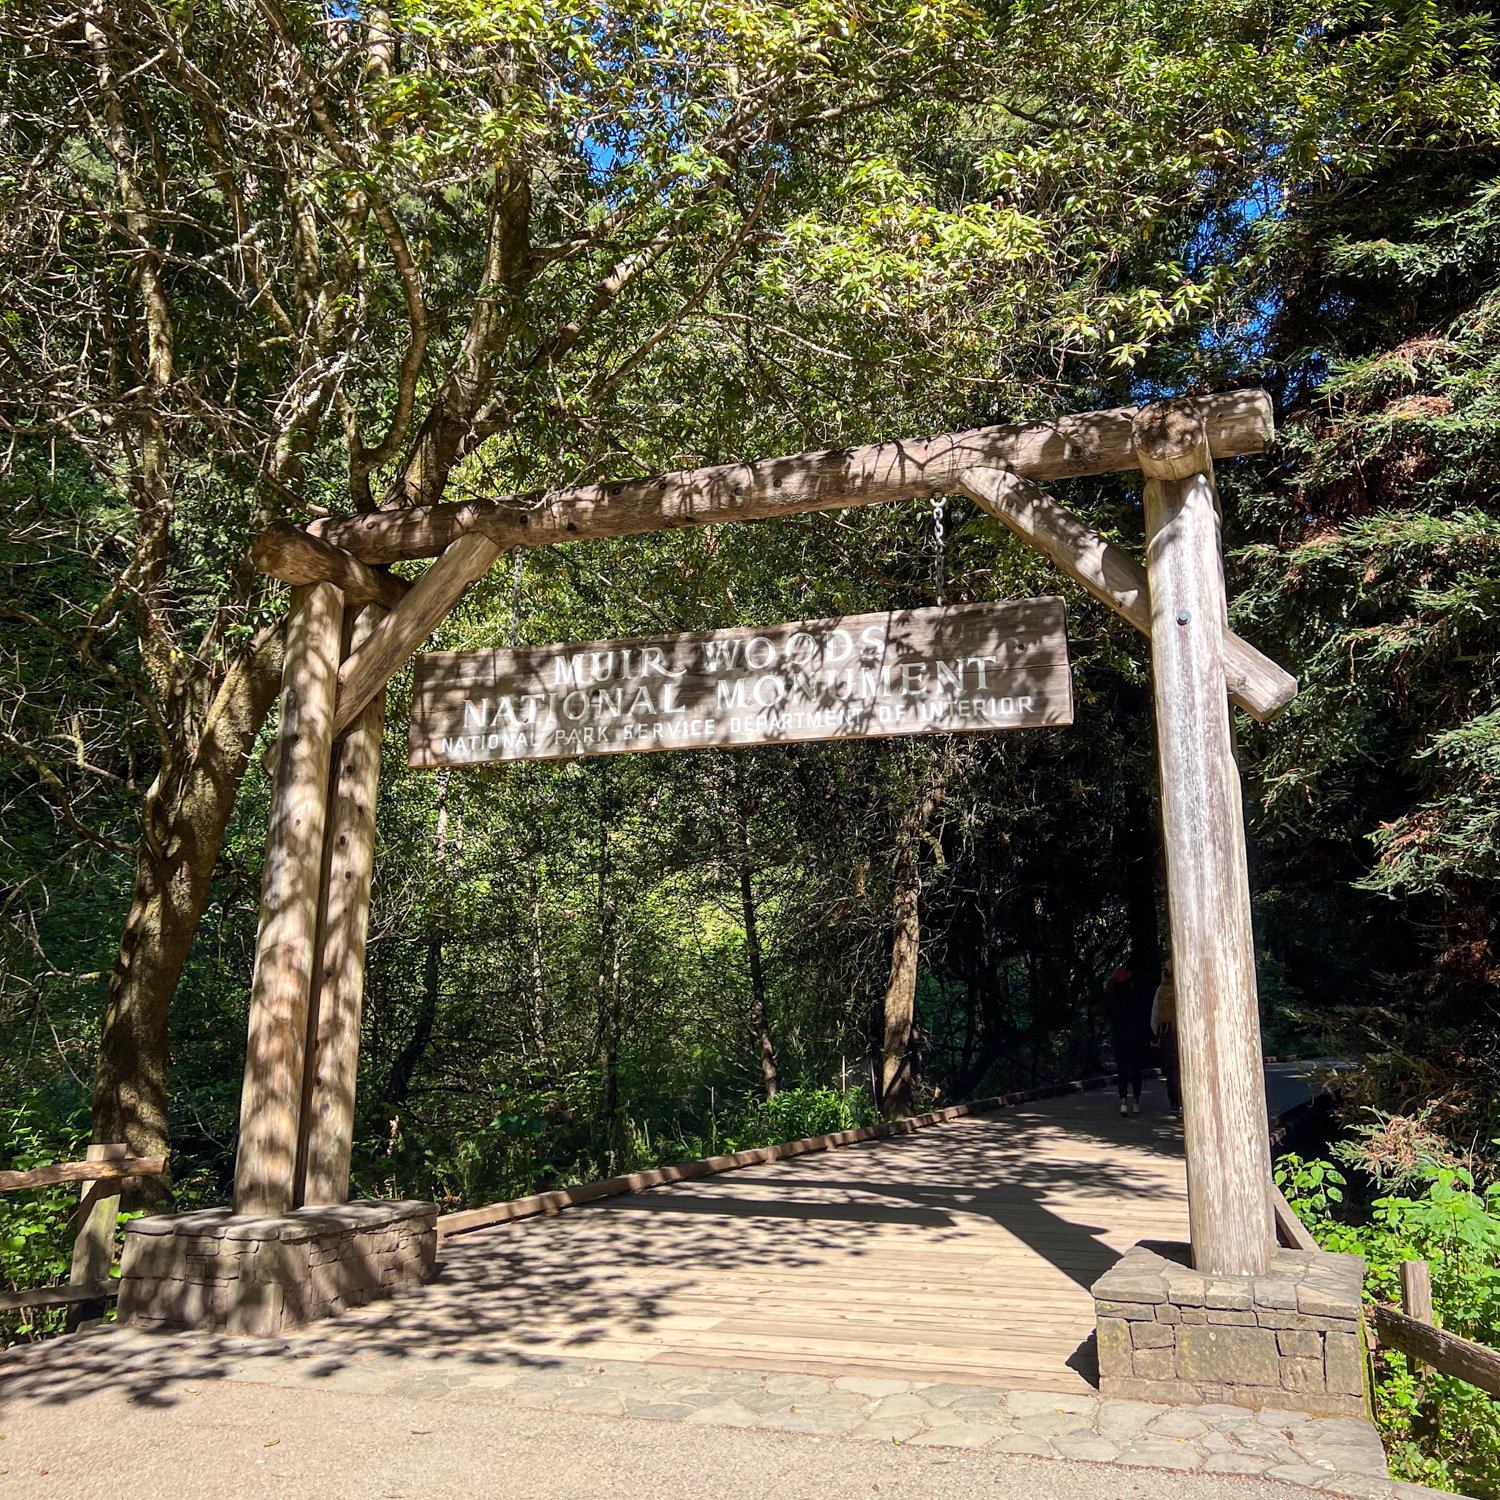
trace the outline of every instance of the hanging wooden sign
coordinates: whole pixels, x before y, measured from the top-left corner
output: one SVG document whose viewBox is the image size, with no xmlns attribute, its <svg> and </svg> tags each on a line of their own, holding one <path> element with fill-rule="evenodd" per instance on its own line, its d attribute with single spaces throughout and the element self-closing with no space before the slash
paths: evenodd
<svg viewBox="0 0 1500 1500">
<path fill-rule="evenodd" d="M 645 751 L 1068 725 L 1073 717 L 1063 600 L 1049 597 L 995 604 L 977 603 L 689 634 L 472 652 L 424 654 L 417 659 L 410 736 L 410 766 L 430 767 Z"/>
</svg>

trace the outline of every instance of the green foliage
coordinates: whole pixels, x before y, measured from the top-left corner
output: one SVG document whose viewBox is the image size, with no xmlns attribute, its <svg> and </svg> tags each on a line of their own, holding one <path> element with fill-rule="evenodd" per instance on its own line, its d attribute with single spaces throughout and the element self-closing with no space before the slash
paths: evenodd
<svg viewBox="0 0 1500 1500">
<path fill-rule="evenodd" d="M 843 1093 L 831 1087 L 782 1089 L 771 1099 L 752 1099 L 726 1112 L 716 1125 L 722 1151 L 726 1153 L 848 1130 L 874 1122 L 875 1112 L 867 1091 L 858 1087 Z"/>
<path fill-rule="evenodd" d="M 1462 1302 L 1493 1206 L 1484 1143 L 1500 1134 L 1499 798 L 1500 114 L 1493 17 L 1459 0 L 1173 0 L 661 5 L 402 0 L 384 46 L 371 12 L 282 0 L 283 33 L 239 6 L 119 7 L 102 21 L 143 221 L 129 219 L 95 55 L 77 48 L 74 6 L 0 7 L 0 280 L 3 290 L 0 498 L 11 521 L 0 623 L 0 1083 L 7 1150 L 67 1157 L 132 886 L 157 889 L 224 674 L 284 601 L 240 561 L 261 524 L 412 500 L 452 500 L 1112 405 L 1181 389 L 1269 384 L 1283 435 L 1265 461 L 1221 466 L 1236 626 L 1301 678 L 1298 702 L 1273 726 L 1242 725 L 1267 1034 L 1288 1051 L 1314 1036 L 1367 1059 L 1352 1093 L 1427 1118 L 1424 1138 L 1360 1143 L 1384 1203 L 1364 1227 L 1379 1285 L 1399 1241 L 1446 1254 L 1445 1316 L 1478 1328 L 1493 1312 Z M 944 799 L 921 838 L 921 1084 L 952 1100 L 1100 1069 L 1102 975 L 1159 939 L 1149 671 L 1137 636 L 1069 589 L 1076 730 L 412 775 L 403 768 L 406 676 L 392 684 L 357 1106 L 355 1189 L 466 1204 L 865 1121 L 864 1091 L 833 1092 L 878 1049 L 897 844 L 915 798 L 941 780 Z M 483 580 L 439 633 L 445 649 L 705 628 L 931 602 L 934 560 L 925 518 L 898 507 L 544 549 Z M 169 1076 L 175 1204 L 225 1200 L 234 1148 L 268 786 L 250 757 L 155 1063 Z M 950 503 L 949 597 L 996 600 L 1053 591 L 1057 575 L 966 502 Z M 1410 1473 L 1447 1448 L 1485 1474 L 1485 1407 L 1443 1390 L 1440 1433 L 1412 1414 L 1435 1395 L 1390 1362 L 1381 1397 Z M 60 1275 L 68 1193 L 1 1199 L 12 1280 Z M 1063 498 L 1122 546 L 1141 546 L 1135 486 L 1109 476 L 1071 483 Z M 1332 1165 L 1304 1164 L 1287 1180 L 1328 1234 L 1349 1234 L 1360 1196 Z M 146 262 L 159 263 L 172 322 L 170 376 L 146 369 Z M 763 1007 L 782 1089 L 761 1101 L 756 1007 Z M 758 919 L 763 995 L 751 981 L 749 912 Z M 238 762 L 209 771 L 233 794 Z"/>
<path fill-rule="evenodd" d="M 1440 1327 L 1500 1349 L 1500 1183 L 1480 1191 L 1469 1170 L 1442 1163 L 1443 1147 L 1424 1130 L 1397 1129 L 1406 1141 L 1422 1141 L 1414 1152 L 1401 1151 L 1399 1164 L 1386 1163 L 1406 1190 L 1381 1192 L 1364 1206 L 1345 1196 L 1346 1179 L 1330 1162 L 1286 1156 L 1277 1165 L 1276 1179 L 1323 1249 L 1363 1256 L 1367 1264 L 1366 1291 L 1370 1299 L 1400 1305 L 1399 1268 L 1402 1261 L 1424 1259 L 1431 1267 L 1435 1316 Z M 1428 1370 L 1416 1373 L 1406 1355 L 1382 1348 L 1377 1358 L 1376 1411 L 1395 1477 L 1493 1500 L 1500 1492 L 1500 1403 L 1462 1381 Z M 1380 1120 L 1340 1154 L 1368 1163 L 1378 1135 L 1391 1136 L 1391 1120 Z"/>
<path fill-rule="evenodd" d="M 77 1187 L 56 1188 L 0 1194 L 0 1290 L 44 1289 L 68 1280 L 72 1243 L 69 1219 L 79 1200 Z M 88 1135 L 88 1116 L 77 1099 L 34 1091 L 0 1111 L 0 1167 L 16 1171 L 81 1158 Z M 0 1313 L 0 1347 L 13 1342 L 24 1342 L 61 1331 L 67 1314 L 61 1308 Z"/>
<path fill-rule="evenodd" d="M 440 1137 L 429 1128 L 407 1133 L 398 1117 L 384 1139 L 367 1139 L 356 1144 L 356 1193 L 390 1197 L 422 1195 L 454 1208 L 498 1201 L 623 1173 L 855 1128 L 873 1122 L 876 1112 L 864 1088 L 793 1087 L 780 1090 L 773 1099 L 711 1095 L 696 1109 L 682 1099 L 663 1100 L 664 1118 L 624 1116 L 613 1151 L 599 1152 L 599 1134 L 585 1113 L 598 1086 L 598 1078 L 584 1073 L 571 1081 L 578 1114 L 567 1124 L 569 1090 L 513 1091 L 494 1100 L 499 1109 L 489 1120 L 468 1127 L 456 1138 Z"/>
</svg>

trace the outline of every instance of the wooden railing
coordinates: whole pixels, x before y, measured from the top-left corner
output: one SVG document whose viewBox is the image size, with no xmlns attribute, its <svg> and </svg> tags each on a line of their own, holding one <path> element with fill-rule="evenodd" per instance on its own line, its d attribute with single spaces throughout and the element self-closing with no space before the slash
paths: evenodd
<svg viewBox="0 0 1500 1500">
<path fill-rule="evenodd" d="M 1272 1211 L 1279 1244 L 1286 1248 L 1316 1252 L 1321 1248 L 1292 1208 L 1279 1187 L 1272 1183 L 1270 1188 Z"/>
<path fill-rule="evenodd" d="M 108 1143 L 88 1146 L 87 1160 L 41 1166 L 25 1170 L 0 1170 L 0 1192 L 36 1189 L 72 1183 L 80 1184 L 80 1199 L 73 1219 L 77 1225 L 68 1283 L 61 1286 L 0 1292 L 0 1312 L 66 1306 L 74 1309 L 73 1321 L 102 1312 L 105 1304 L 116 1296 L 116 1284 L 111 1278 L 121 1183 L 126 1179 L 160 1175 L 166 1171 L 166 1157 L 131 1157 L 125 1144 Z"/>
<path fill-rule="evenodd" d="M 1374 1325 L 1381 1343 L 1442 1374 L 1460 1379 L 1500 1399 L 1500 1352 L 1435 1326 L 1431 1290 L 1430 1269 L 1426 1261 L 1407 1261 L 1400 1268 L 1403 1309 L 1379 1302 L 1374 1304 Z"/>
<path fill-rule="evenodd" d="M 1381 1344 L 1439 1372 L 1464 1381 L 1494 1397 L 1500 1399 L 1500 1352 L 1435 1326 L 1429 1263 L 1423 1260 L 1401 1262 L 1400 1271 L 1402 1309 L 1379 1301 L 1372 1304 L 1374 1330 Z M 1277 1187 L 1273 1183 L 1270 1193 L 1279 1242 L 1287 1247 L 1317 1252 L 1320 1248 Z"/>
</svg>

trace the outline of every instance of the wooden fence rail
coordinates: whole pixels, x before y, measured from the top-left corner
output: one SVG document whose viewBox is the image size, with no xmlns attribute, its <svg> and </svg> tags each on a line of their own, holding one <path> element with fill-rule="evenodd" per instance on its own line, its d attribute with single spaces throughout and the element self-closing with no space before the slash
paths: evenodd
<svg viewBox="0 0 1500 1500">
<path fill-rule="evenodd" d="M 0 1172 L 0 1192 L 36 1189 L 74 1183 L 80 1184 L 80 1200 L 73 1219 L 77 1227 L 67 1285 L 0 1292 L 0 1313 L 64 1306 L 70 1307 L 70 1328 L 85 1317 L 102 1315 L 105 1304 L 116 1296 L 116 1284 L 109 1275 L 113 1264 L 121 1182 L 126 1179 L 161 1175 L 166 1171 L 167 1157 L 131 1157 L 124 1143 L 90 1144 L 86 1160 Z"/>
<path fill-rule="evenodd" d="M 1399 1267 L 1404 1310 L 1379 1302 L 1372 1303 L 1375 1333 L 1382 1344 L 1441 1373 L 1466 1382 L 1500 1400 L 1500 1351 L 1434 1326 L 1430 1270 L 1427 1261 L 1406 1261 Z M 1316 1251 L 1319 1247 L 1275 1184 L 1271 1188 L 1271 1201 L 1279 1239 L 1287 1247 Z"/>
<path fill-rule="evenodd" d="M 0 1192 L 35 1189 L 64 1184 L 157 1175 L 165 1171 L 166 1157 L 123 1157 L 118 1159 L 105 1159 L 47 1165 L 26 1170 L 0 1170 Z"/>
<path fill-rule="evenodd" d="M 1270 1189 L 1272 1210 L 1278 1241 L 1283 1247 L 1305 1251 L 1318 1251 L 1320 1247 L 1292 1208 L 1279 1187 L 1272 1183 Z"/>
<path fill-rule="evenodd" d="M 1500 1400 L 1500 1352 L 1478 1343 L 1435 1327 L 1386 1304 L 1375 1303 L 1374 1319 L 1377 1335 L 1383 1344 L 1431 1367 L 1440 1373 L 1460 1379 Z"/>
</svg>

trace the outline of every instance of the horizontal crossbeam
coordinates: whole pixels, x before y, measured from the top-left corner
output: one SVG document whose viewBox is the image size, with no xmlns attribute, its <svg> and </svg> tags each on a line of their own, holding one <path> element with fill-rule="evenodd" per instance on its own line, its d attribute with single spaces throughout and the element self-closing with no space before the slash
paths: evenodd
<svg viewBox="0 0 1500 1500">
<path fill-rule="evenodd" d="M 993 426 L 956 433 L 689 470 L 666 475 L 458 503 L 403 508 L 311 523 L 307 531 L 369 565 L 441 555 L 462 536 L 480 533 L 501 550 L 638 534 L 655 530 L 752 520 L 925 497 L 952 492 L 961 473 L 970 468 L 1004 466 L 1031 480 L 1056 480 L 1139 468 L 1131 429 L 1137 408 L 1126 407 L 1031 423 Z M 1263 451 L 1273 431 L 1270 397 L 1262 390 L 1244 390 L 1192 399 L 1204 420 L 1213 456 L 1227 457 Z M 272 576 L 286 577 L 268 555 Z M 311 582 L 304 571 L 293 582 Z"/>
</svg>

